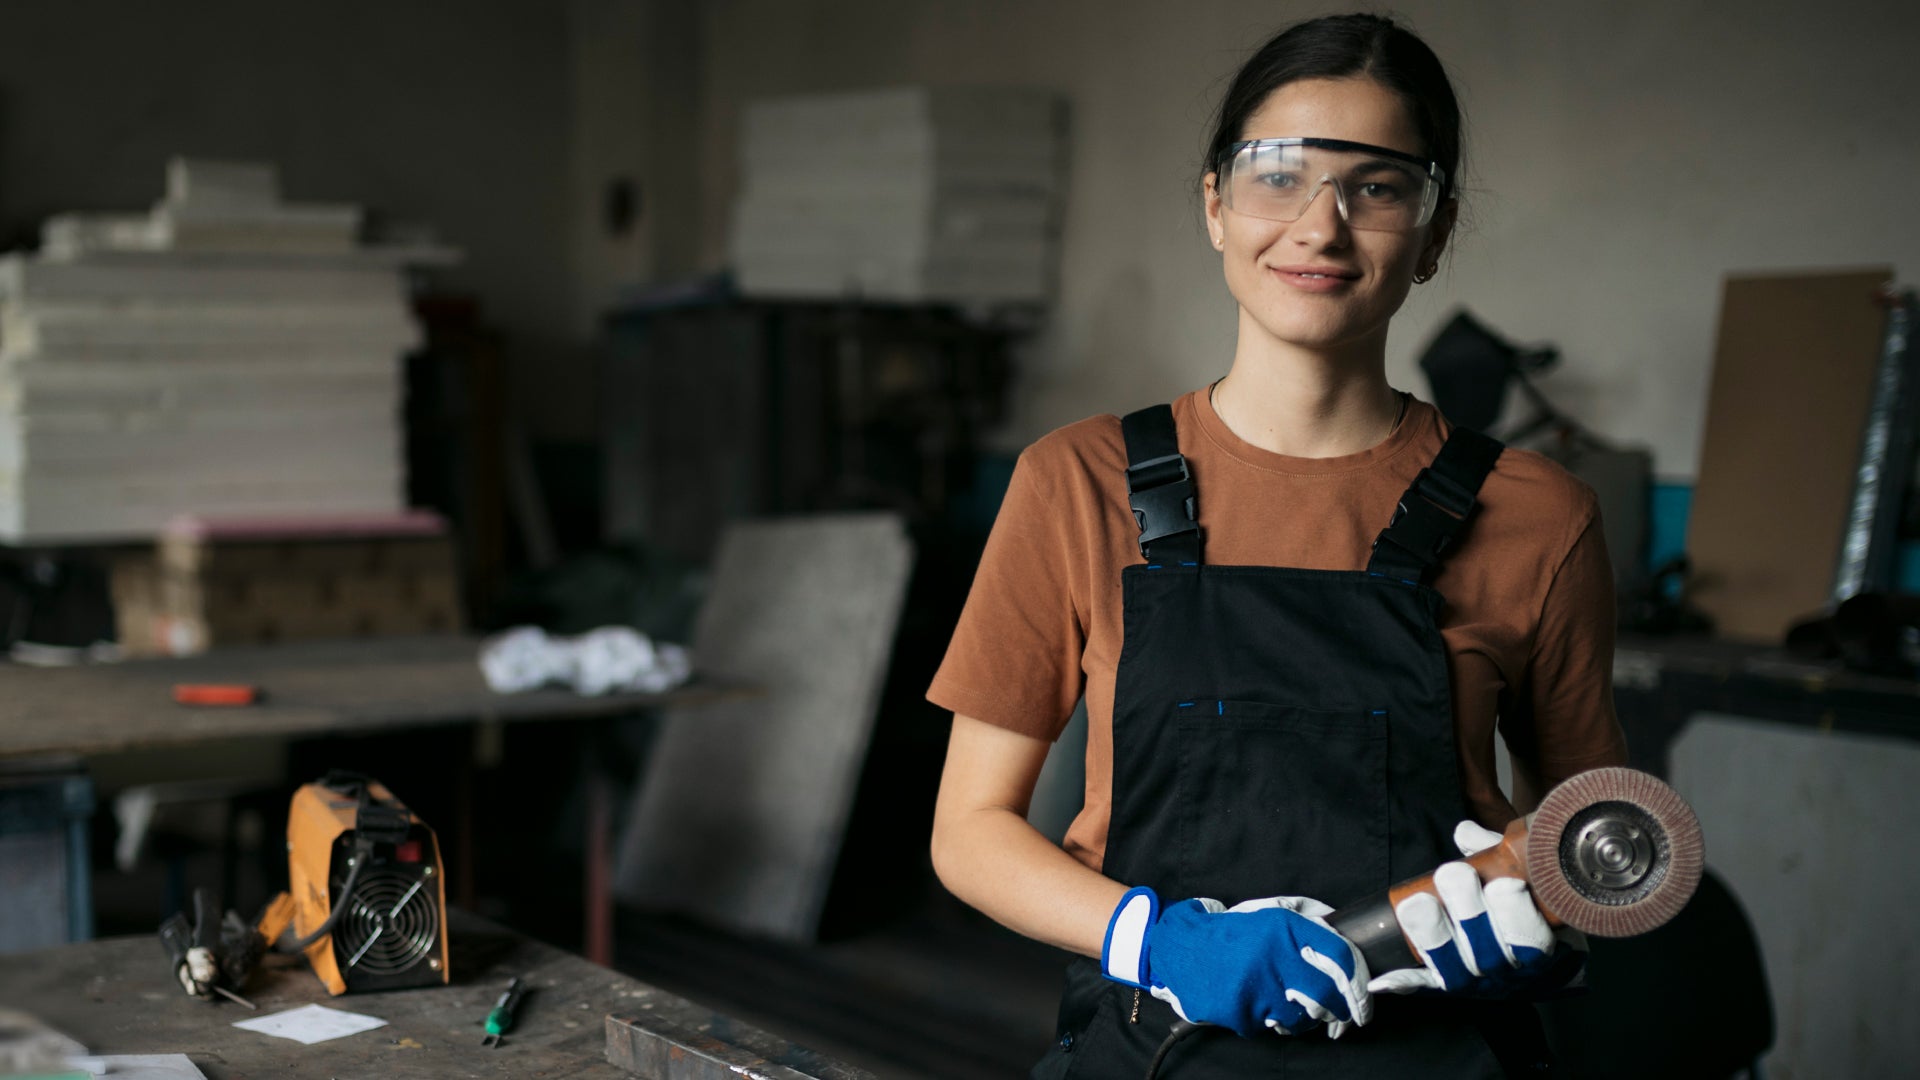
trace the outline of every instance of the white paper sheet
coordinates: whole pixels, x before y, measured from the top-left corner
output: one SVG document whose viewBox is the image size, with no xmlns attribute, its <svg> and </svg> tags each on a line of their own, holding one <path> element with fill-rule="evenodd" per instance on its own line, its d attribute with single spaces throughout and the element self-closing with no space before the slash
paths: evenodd
<svg viewBox="0 0 1920 1080">
<path fill-rule="evenodd" d="M 384 1026 L 388 1022 L 379 1018 L 310 1004 L 301 1007 L 266 1016 L 235 1022 L 234 1027 L 293 1040 L 309 1045 Z"/>
</svg>

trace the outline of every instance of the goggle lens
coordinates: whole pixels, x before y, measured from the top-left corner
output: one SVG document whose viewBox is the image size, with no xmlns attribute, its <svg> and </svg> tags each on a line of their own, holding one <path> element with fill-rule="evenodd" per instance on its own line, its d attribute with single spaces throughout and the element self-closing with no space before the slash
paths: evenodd
<svg viewBox="0 0 1920 1080">
<path fill-rule="evenodd" d="M 1354 229 L 1407 232 L 1431 221 L 1442 184 L 1440 170 L 1430 164 L 1425 167 L 1368 148 L 1350 149 L 1313 145 L 1311 140 L 1261 140 L 1238 146 L 1227 163 L 1220 189 L 1225 205 L 1237 213 L 1286 223 L 1300 219 L 1314 199 L 1330 189 L 1344 220 Z"/>
</svg>

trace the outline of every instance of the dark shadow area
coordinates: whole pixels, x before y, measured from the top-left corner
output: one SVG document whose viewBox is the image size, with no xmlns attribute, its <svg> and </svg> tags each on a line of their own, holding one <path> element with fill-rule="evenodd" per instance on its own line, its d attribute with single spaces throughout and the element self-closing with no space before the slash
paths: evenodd
<svg viewBox="0 0 1920 1080">
<path fill-rule="evenodd" d="M 1709 869 L 1690 903 L 1667 925 L 1634 939 L 1592 939 L 1586 994 L 1541 1006 L 1553 1046 L 1576 1080 L 1723 1080 L 1752 1070 L 1775 1038 L 1773 1009 L 1763 961 L 1750 921 L 1727 885 Z"/>
</svg>

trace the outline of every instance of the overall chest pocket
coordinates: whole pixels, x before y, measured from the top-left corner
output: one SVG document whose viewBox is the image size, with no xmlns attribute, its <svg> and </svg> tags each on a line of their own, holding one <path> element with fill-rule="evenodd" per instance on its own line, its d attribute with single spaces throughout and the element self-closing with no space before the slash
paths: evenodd
<svg viewBox="0 0 1920 1080">
<path fill-rule="evenodd" d="M 1181 886 L 1184 896 L 1210 896 L 1230 905 L 1243 900 L 1276 895 L 1304 895 L 1337 906 L 1388 887 L 1388 715 L 1380 709 L 1326 710 L 1261 702 L 1205 700 L 1179 703 L 1174 714 L 1178 760 L 1175 792 L 1179 821 Z"/>
</svg>

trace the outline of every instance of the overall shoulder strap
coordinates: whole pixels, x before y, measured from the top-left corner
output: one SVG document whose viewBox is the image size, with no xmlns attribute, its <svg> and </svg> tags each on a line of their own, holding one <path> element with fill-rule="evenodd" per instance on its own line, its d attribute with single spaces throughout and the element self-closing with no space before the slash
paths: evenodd
<svg viewBox="0 0 1920 1080">
<path fill-rule="evenodd" d="M 1201 533 L 1197 525 L 1195 489 L 1186 460 L 1178 450 L 1171 405 L 1161 404 L 1136 411 L 1121 418 L 1128 459 L 1127 478 L 1130 506 L 1140 530 L 1139 545 L 1149 566 L 1199 565 Z"/>
<path fill-rule="evenodd" d="M 1476 511 L 1479 489 L 1505 447 L 1501 442 L 1471 429 L 1456 426 L 1431 465 L 1421 471 L 1402 497 L 1388 526 L 1378 535 L 1368 567 L 1368 572 L 1412 583 L 1425 583 L 1431 576 L 1467 528 Z"/>
</svg>

